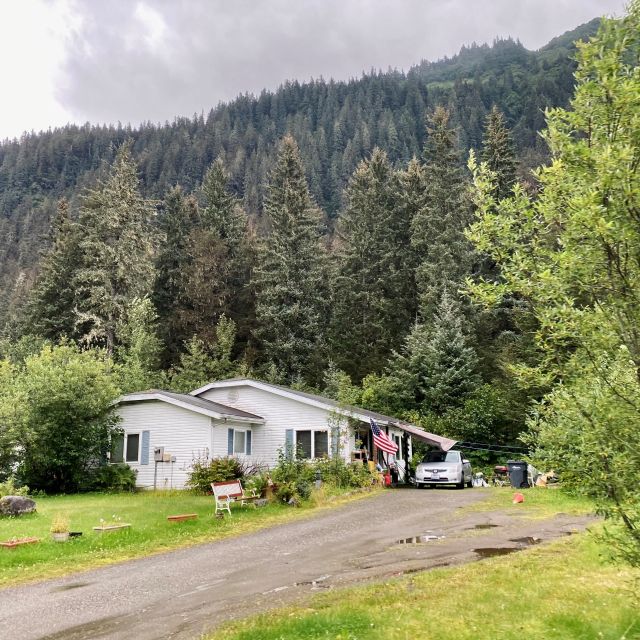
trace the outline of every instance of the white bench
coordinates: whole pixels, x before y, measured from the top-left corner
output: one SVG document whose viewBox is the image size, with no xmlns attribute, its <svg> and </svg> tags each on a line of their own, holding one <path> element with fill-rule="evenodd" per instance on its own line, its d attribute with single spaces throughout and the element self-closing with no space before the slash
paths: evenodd
<svg viewBox="0 0 640 640">
<path fill-rule="evenodd" d="M 221 482 L 211 483 L 213 494 L 215 501 L 215 514 L 221 513 L 225 510 L 231 515 L 230 506 L 231 502 L 240 501 L 243 506 L 260 498 L 253 489 L 250 494 L 246 494 L 239 479 Z"/>
</svg>

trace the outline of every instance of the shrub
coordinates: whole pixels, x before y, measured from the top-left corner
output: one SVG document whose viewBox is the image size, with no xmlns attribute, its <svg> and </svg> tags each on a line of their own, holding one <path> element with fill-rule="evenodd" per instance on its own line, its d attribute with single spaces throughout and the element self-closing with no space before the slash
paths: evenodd
<svg viewBox="0 0 640 640">
<path fill-rule="evenodd" d="M 111 492 L 131 492 L 135 490 L 136 476 L 136 472 L 128 464 L 107 464 L 99 467 L 96 471 L 88 487 L 91 490 Z"/>
<path fill-rule="evenodd" d="M 246 476 L 256 472 L 254 467 L 249 467 L 237 458 L 229 457 L 221 457 L 223 458 L 205 459 L 198 459 L 194 461 L 186 484 L 191 489 L 203 493 L 211 493 L 211 483 L 237 479 L 242 479 Z"/>
<path fill-rule="evenodd" d="M 17 486 L 15 479 L 12 475 L 5 481 L 0 484 L 0 498 L 4 496 L 10 495 L 21 496 L 25 496 L 29 494 L 29 487 L 25 485 L 21 486 Z"/>
<path fill-rule="evenodd" d="M 270 483 L 272 484 L 271 478 L 269 473 L 265 471 L 261 471 L 252 476 L 246 485 L 247 490 L 254 490 L 258 495 L 262 496 L 265 494 L 266 490 Z"/>
<path fill-rule="evenodd" d="M 292 497 L 304 500 L 309 499 L 318 470 L 323 484 L 343 489 L 348 488 L 358 488 L 372 485 L 373 476 L 368 468 L 359 463 L 347 463 L 341 458 L 325 458 L 314 461 L 306 461 L 297 456 L 286 455 L 282 450 L 278 452 L 278 462 L 272 473 L 273 479 L 277 483 L 276 496 L 287 503 Z"/>
<path fill-rule="evenodd" d="M 289 502 L 293 498 L 297 498 L 296 489 L 296 485 L 292 482 L 281 482 L 276 485 L 275 495 L 278 500 L 282 502 Z"/>
<path fill-rule="evenodd" d="M 358 488 L 372 485 L 373 476 L 366 466 L 360 463 L 347 463 L 341 458 L 336 458 L 332 459 L 324 459 L 314 462 L 312 466 L 314 479 L 316 471 L 320 471 L 321 477 L 323 482 L 339 488 Z"/>
</svg>

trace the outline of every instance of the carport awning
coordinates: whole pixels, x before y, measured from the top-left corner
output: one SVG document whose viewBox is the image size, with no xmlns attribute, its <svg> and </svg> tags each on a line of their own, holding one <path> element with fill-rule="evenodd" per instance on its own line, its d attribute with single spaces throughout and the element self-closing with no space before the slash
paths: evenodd
<svg viewBox="0 0 640 640">
<path fill-rule="evenodd" d="M 439 447 L 442 451 L 448 451 L 455 445 L 457 441 L 427 432 L 412 425 L 400 423 L 396 426 L 409 433 L 414 437 L 420 439 L 433 446 Z"/>
</svg>

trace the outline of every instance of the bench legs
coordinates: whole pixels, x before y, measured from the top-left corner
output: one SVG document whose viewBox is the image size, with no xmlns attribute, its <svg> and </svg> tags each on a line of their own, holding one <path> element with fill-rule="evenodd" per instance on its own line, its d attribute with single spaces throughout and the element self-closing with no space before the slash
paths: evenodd
<svg viewBox="0 0 640 640">
<path fill-rule="evenodd" d="M 218 499 L 216 496 L 215 503 L 216 506 L 215 511 L 215 515 L 222 513 L 225 509 L 231 516 L 230 506 L 231 498 Z"/>
</svg>

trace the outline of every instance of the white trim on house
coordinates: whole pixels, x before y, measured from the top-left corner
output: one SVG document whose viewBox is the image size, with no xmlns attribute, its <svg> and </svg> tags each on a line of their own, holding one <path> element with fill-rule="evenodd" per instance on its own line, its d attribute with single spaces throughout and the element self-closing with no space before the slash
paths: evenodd
<svg viewBox="0 0 640 640">
<path fill-rule="evenodd" d="M 235 415 L 222 413 L 208 408 L 196 406 L 173 397 L 160 391 L 152 392 L 132 393 L 127 394 L 118 399 L 115 404 L 120 404 L 136 402 L 154 401 L 159 401 L 174 405 L 193 412 L 202 414 L 218 420 L 231 420 L 238 422 L 249 424 L 260 424 L 264 423 L 264 419 L 257 416 L 249 418 Z"/>
</svg>

